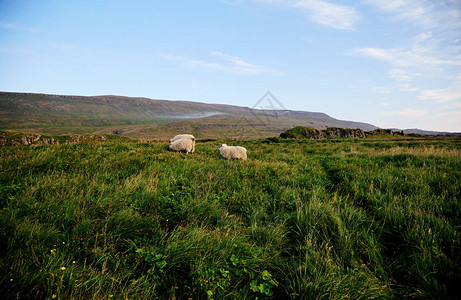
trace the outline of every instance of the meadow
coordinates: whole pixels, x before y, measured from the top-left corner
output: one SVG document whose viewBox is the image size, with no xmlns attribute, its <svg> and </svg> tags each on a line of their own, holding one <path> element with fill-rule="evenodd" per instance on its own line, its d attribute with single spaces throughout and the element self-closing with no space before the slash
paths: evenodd
<svg viewBox="0 0 461 300">
<path fill-rule="evenodd" d="M 283 140 L 278 138 L 240 141 L 204 140 L 197 142 L 195 154 L 167 152 L 167 143 L 138 141 L 117 137 L 111 137 L 104 141 L 91 141 L 68 145 L 26 146 L 0 146 L 0 293 L 8 299 L 264 299 L 382 299 L 405 298 L 428 299 L 461 299 L 461 138 L 408 138 L 329 139 L 318 141 Z M 218 145 L 224 142 L 248 148 L 248 161 L 226 161 L 219 156 Z"/>
</svg>

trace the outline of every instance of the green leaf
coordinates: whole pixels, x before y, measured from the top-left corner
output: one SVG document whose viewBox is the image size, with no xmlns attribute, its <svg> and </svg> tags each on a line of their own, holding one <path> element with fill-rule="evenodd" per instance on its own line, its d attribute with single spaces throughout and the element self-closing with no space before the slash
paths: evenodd
<svg viewBox="0 0 461 300">
<path fill-rule="evenodd" d="M 220 270 L 222 276 L 224 277 L 228 277 L 228 274 L 230 272 L 222 268 Z"/>
<path fill-rule="evenodd" d="M 259 292 L 258 282 L 255 280 L 253 280 L 250 284 L 250 288 L 255 292 Z"/>
<path fill-rule="evenodd" d="M 237 266 L 239 262 L 238 256 L 237 258 L 233 253 L 230 259 L 234 266 Z"/>
<path fill-rule="evenodd" d="M 154 259 L 157 260 L 161 259 L 163 256 L 162 254 L 158 254 L 156 255 L 155 255 Z"/>
<path fill-rule="evenodd" d="M 274 279 L 273 279 L 268 282 L 274 286 L 278 286 L 278 282 Z"/>
<path fill-rule="evenodd" d="M 262 273 L 262 276 L 263 280 L 267 281 L 271 280 L 271 274 L 266 270 L 265 269 Z"/>
<path fill-rule="evenodd" d="M 164 268 L 167 264 L 168 263 L 164 260 L 158 262 L 157 261 L 156 266 L 161 269 Z"/>
</svg>

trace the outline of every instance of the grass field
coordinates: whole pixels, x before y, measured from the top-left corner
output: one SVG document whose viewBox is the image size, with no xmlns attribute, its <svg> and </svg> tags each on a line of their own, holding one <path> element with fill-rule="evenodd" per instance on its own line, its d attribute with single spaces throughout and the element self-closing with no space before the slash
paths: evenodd
<svg viewBox="0 0 461 300">
<path fill-rule="evenodd" d="M 418 138 L 304 141 L 283 140 L 275 138 L 237 142 L 249 150 L 248 161 L 225 161 L 216 150 L 222 141 L 199 141 L 193 155 L 168 152 L 166 143 L 153 142 L 147 143 L 112 137 L 105 141 L 93 141 L 70 145 L 0 147 L 0 292 L 8 298 L 71 299 L 257 299 L 271 298 L 336 299 L 404 298 L 461 299 L 461 138 Z"/>
</svg>

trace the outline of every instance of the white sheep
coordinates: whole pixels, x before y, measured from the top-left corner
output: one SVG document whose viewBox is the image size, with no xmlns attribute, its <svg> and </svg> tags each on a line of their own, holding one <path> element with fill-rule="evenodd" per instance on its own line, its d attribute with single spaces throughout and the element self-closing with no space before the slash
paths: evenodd
<svg viewBox="0 0 461 300">
<path fill-rule="evenodd" d="M 189 139 L 195 141 L 195 137 L 193 135 L 187 134 L 181 134 L 177 135 L 168 141 L 170 141 L 170 143 L 171 143 L 179 139 Z"/>
<path fill-rule="evenodd" d="M 195 141 L 188 139 L 179 139 L 173 142 L 170 142 L 169 149 L 173 151 L 189 153 L 193 153 L 195 150 Z"/>
<path fill-rule="evenodd" d="M 239 146 L 227 146 L 226 144 L 222 144 L 219 148 L 219 151 L 222 156 L 227 159 L 241 159 L 246 160 L 247 158 L 247 149 L 243 147 Z"/>
<path fill-rule="evenodd" d="M 177 135 L 168 141 L 170 145 L 174 142 L 180 139 L 192 140 L 193 142 L 193 149 L 191 153 L 195 152 L 195 137 L 193 135 L 187 134 L 181 134 Z"/>
</svg>

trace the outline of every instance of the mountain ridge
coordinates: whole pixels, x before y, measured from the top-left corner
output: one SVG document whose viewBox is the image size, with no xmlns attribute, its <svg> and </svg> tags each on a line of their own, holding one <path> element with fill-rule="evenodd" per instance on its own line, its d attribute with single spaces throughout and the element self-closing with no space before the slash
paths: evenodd
<svg viewBox="0 0 461 300">
<path fill-rule="evenodd" d="M 305 126 L 320 129 L 325 129 L 329 127 L 358 128 L 365 130 L 373 130 L 379 128 L 371 124 L 359 122 L 335 119 L 324 113 L 294 110 L 278 109 L 265 110 L 226 104 L 212 104 L 195 101 L 154 99 L 143 97 L 132 97 L 112 95 L 87 96 L 34 93 L 0 92 L 0 129 L 13 130 L 35 133 L 52 134 L 61 134 L 112 133 L 132 138 L 143 139 L 165 139 L 179 132 L 191 132 L 199 138 L 214 138 L 218 137 L 233 138 L 252 138 L 278 136 L 280 133 L 296 126 Z"/>
</svg>

